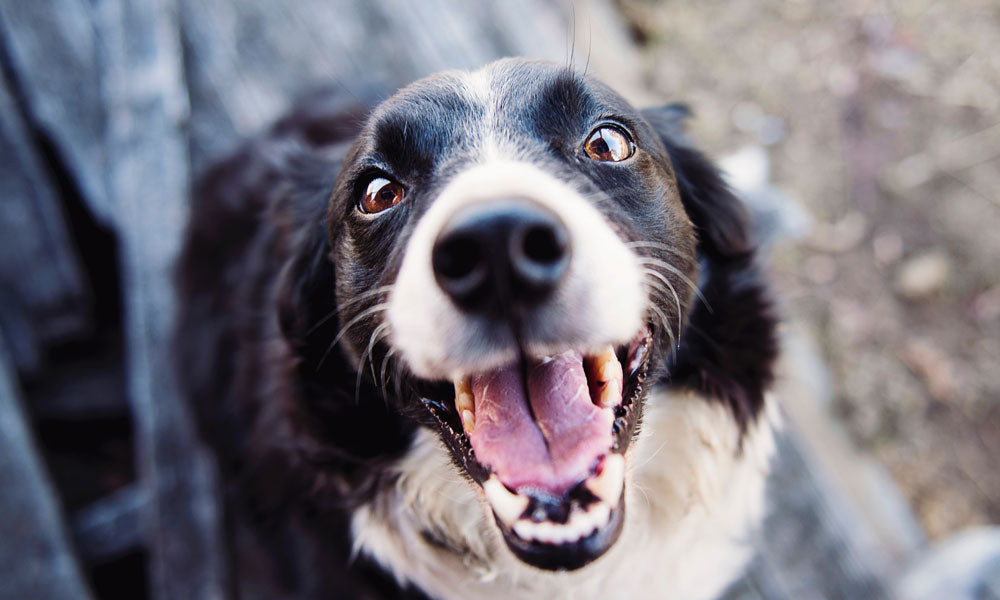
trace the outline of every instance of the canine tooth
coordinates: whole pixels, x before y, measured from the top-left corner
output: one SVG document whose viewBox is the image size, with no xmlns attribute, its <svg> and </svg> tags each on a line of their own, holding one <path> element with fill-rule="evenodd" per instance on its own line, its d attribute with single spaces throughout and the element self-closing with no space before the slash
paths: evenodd
<svg viewBox="0 0 1000 600">
<path fill-rule="evenodd" d="M 610 345 L 603 348 L 599 353 L 587 356 L 585 360 L 587 369 L 594 375 L 597 380 L 603 383 L 612 379 L 615 375 L 615 365 L 617 358 L 612 347 Z"/>
<path fill-rule="evenodd" d="M 475 428 L 475 416 L 471 411 L 466 409 L 462 411 L 461 416 L 463 427 L 466 433 L 472 433 Z"/>
<path fill-rule="evenodd" d="M 612 408 L 622 401 L 622 392 L 620 383 L 616 380 L 609 380 L 604 385 L 600 392 L 598 404 L 601 408 Z"/>
<path fill-rule="evenodd" d="M 455 393 L 455 404 L 459 412 L 466 410 L 474 412 L 474 397 L 471 390 L 471 381 L 469 377 L 463 377 L 454 381 Z"/>
<path fill-rule="evenodd" d="M 482 485 L 488 501 L 496 514 L 505 524 L 515 523 L 515 532 L 522 537 L 516 526 L 522 522 L 517 520 L 527 507 L 529 502 L 528 498 L 511 492 L 500 481 L 496 475 L 491 475 L 489 479 Z"/>
<path fill-rule="evenodd" d="M 623 489 L 624 481 L 625 459 L 621 454 L 611 453 L 605 458 L 600 475 L 587 479 L 585 483 L 587 489 L 601 500 L 609 507 L 617 505 Z"/>
<path fill-rule="evenodd" d="M 606 382 L 612 380 L 615 376 L 615 366 L 617 362 L 617 358 L 612 347 L 608 345 L 597 358 L 598 373 L 602 381 Z"/>
<path fill-rule="evenodd" d="M 454 381 L 455 391 L 455 405 L 461 419 L 465 433 L 471 433 L 475 427 L 475 404 L 474 397 L 471 390 L 471 382 L 469 377 L 462 377 Z"/>
<path fill-rule="evenodd" d="M 594 511 L 593 520 L 595 529 L 605 526 L 610 521 L 611 511 L 611 507 L 604 503 L 601 503 L 594 507 Z"/>
</svg>

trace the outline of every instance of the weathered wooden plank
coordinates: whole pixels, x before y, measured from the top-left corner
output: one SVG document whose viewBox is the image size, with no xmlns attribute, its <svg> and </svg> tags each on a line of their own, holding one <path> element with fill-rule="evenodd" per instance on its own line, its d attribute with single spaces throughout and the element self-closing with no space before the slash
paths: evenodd
<svg viewBox="0 0 1000 600">
<path fill-rule="evenodd" d="M 29 372 L 39 368 L 42 344 L 81 332 L 89 325 L 87 310 L 89 295 L 82 272 L 64 222 L 56 191 L 45 170 L 43 159 L 36 153 L 29 131 L 5 76 L 0 75 L 0 197 L 4 201 L 0 213 L 0 238 L 3 242 L 3 251 L 0 255 L 0 323 L 18 371 Z"/>
<path fill-rule="evenodd" d="M 91 355 L 60 366 L 56 369 L 46 369 L 43 377 L 36 377 L 28 390 L 31 412 L 37 420 L 53 419 L 82 422 L 89 420 L 129 416 L 129 408 L 125 385 L 125 375 L 119 355 L 108 353 Z"/>
<path fill-rule="evenodd" d="M 19 391 L 6 349 L 0 340 L 0 488 L 3 492 L 0 496 L 0 580 L 0 599 L 19 600 L 27 599 L 46 600 L 86 599 L 91 597 L 70 546 L 56 496 L 49 481 L 43 463 L 36 450 L 21 403 Z"/>
<path fill-rule="evenodd" d="M 878 600 L 889 597 L 873 558 L 862 552 L 850 534 L 852 530 L 845 519 L 843 500 L 801 452 L 801 443 L 796 438 L 796 432 L 787 429 L 778 437 L 777 456 L 768 485 L 767 497 L 770 514 L 764 526 L 760 549 L 760 558 L 768 573 L 774 577 L 790 599 L 803 600 Z"/>
<path fill-rule="evenodd" d="M 99 69 L 99 39 L 93 28 L 93 4 L 84 0 L 6 0 L 0 3 L 0 32 L 7 69 L 16 77 L 15 84 L 30 107 L 33 123 L 52 143 L 95 216 L 106 225 L 114 221 L 113 210 L 107 199 L 104 176 L 105 171 L 104 134 L 105 108 Z"/>
<path fill-rule="evenodd" d="M 550 0 L 511 0 L 505 3 L 434 0 L 416 3 L 405 0 L 358 2 L 351 0 L 307 0 L 292 4 L 253 0 L 234 3 L 223 0 L 180 0 L 186 59 L 185 65 L 191 100 L 192 151 L 196 168 L 233 147 L 242 138 L 257 133 L 289 107 L 290 100 L 316 88 L 335 88 L 365 99 L 384 94 L 432 72 L 453 68 L 475 68 L 502 56 L 519 55 L 568 62 L 571 50 L 575 49 L 575 64 L 582 69 L 587 66 L 587 51 L 597 50 L 590 69 L 631 90 L 638 88 L 638 60 L 628 61 L 634 55 L 620 21 L 604 0 L 580 1 L 577 15 L 566 3 Z M 624 60 L 610 65 L 607 56 L 618 56 Z M 572 21 L 575 15 L 580 23 L 577 28 Z"/>
<path fill-rule="evenodd" d="M 753 539 L 758 553 L 746 573 L 723 594 L 723 600 L 882 600 L 891 597 L 879 568 L 866 560 L 866 555 L 851 536 L 852 527 L 845 521 L 843 501 L 839 493 L 824 482 L 824 475 L 804 456 L 796 432 L 786 430 L 778 435 L 777 450 L 767 488 L 769 514 L 760 532 Z"/>
<path fill-rule="evenodd" d="M 213 465 L 196 438 L 186 406 L 177 389 L 170 352 L 174 307 L 171 274 L 187 215 L 188 163 L 184 125 L 187 115 L 187 99 L 181 72 L 181 51 L 174 3 L 170 0 L 137 3 L 105 3 L 96 26 L 106 48 L 103 80 L 109 103 L 107 129 L 108 190 L 118 217 L 125 296 L 126 357 L 141 479 L 150 496 L 144 525 L 148 534 L 152 598 L 193 600 L 225 597 L 224 554 L 220 538 L 218 497 Z"/>
<path fill-rule="evenodd" d="M 133 484 L 99 500 L 76 513 L 72 520 L 72 530 L 76 549 L 86 561 L 93 563 L 116 559 L 129 551 L 145 546 L 147 539 L 143 517 L 149 509 L 149 496 L 145 488 L 137 484 Z"/>
</svg>

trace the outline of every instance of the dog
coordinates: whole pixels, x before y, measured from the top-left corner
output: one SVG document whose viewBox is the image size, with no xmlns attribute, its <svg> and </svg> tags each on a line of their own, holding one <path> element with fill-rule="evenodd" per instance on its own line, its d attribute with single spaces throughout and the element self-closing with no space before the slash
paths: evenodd
<svg viewBox="0 0 1000 600">
<path fill-rule="evenodd" d="M 742 205 L 682 131 L 687 109 L 678 104 L 638 111 L 597 79 L 555 63 L 507 58 L 472 72 L 445 72 L 414 83 L 372 108 L 307 102 L 204 175 L 195 187 L 190 224 L 179 263 L 178 372 L 204 438 L 220 461 L 233 521 L 249 530 L 287 597 L 483 599 L 496 598 L 713 598 L 739 574 L 752 554 L 751 533 L 763 514 L 763 488 L 773 447 L 774 402 L 767 398 L 778 350 L 773 302 L 758 264 Z"/>
</svg>

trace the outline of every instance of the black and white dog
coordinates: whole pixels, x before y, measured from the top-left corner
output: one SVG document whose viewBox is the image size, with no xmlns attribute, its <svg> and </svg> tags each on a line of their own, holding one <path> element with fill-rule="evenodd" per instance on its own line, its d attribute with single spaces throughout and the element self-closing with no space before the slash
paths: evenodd
<svg viewBox="0 0 1000 600">
<path fill-rule="evenodd" d="M 475 72 L 448 72 L 414 83 L 376 107 L 370 114 L 306 105 L 207 174 L 199 184 L 180 270 L 179 369 L 205 438 L 219 456 L 238 517 L 271 552 L 278 578 L 292 597 L 564 598 L 712 598 L 738 574 L 752 552 L 747 536 L 761 515 L 764 480 L 773 444 L 766 393 L 776 356 L 775 323 L 739 202 L 681 132 L 685 109 L 673 106 L 638 112 L 605 85 L 557 64 L 505 59 Z"/>
</svg>

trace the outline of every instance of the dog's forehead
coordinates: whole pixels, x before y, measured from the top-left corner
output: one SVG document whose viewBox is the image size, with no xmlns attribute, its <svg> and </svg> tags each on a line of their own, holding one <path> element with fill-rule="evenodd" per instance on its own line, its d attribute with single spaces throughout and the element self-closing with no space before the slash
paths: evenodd
<svg viewBox="0 0 1000 600">
<path fill-rule="evenodd" d="M 511 59 L 496 62 L 473 72 L 453 71 L 441 73 L 419 81 L 403 89 L 376 110 L 370 123 L 373 150 L 404 150 L 411 158 L 422 155 L 439 159 L 457 148 L 466 156 L 506 157 L 521 152 L 534 141 L 548 142 L 566 135 L 584 135 L 595 119 L 603 115 L 633 114 L 634 110 L 620 97 L 601 83 L 555 63 Z"/>
</svg>

